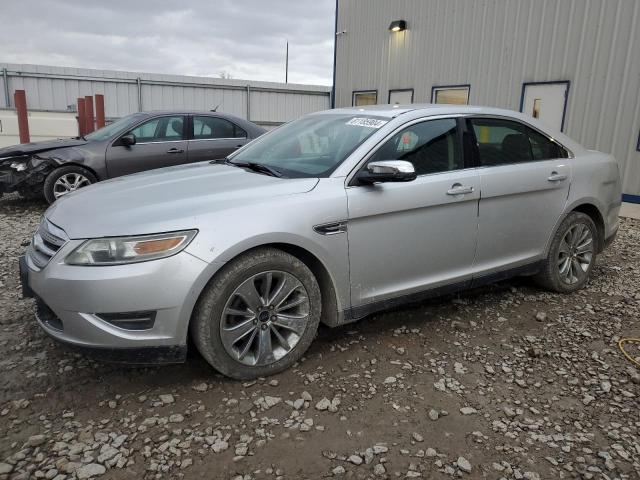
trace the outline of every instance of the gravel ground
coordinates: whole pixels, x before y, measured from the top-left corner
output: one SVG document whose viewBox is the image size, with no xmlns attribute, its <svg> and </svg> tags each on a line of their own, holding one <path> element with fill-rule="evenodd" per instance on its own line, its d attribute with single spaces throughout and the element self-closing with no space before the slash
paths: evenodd
<svg viewBox="0 0 640 480">
<path fill-rule="evenodd" d="M 619 337 L 640 336 L 640 222 L 624 220 L 617 242 L 599 261 L 587 290 L 567 296 L 543 292 L 523 278 L 375 316 L 352 325 L 332 330 L 323 328 L 305 358 L 292 369 L 274 377 L 243 383 L 220 377 L 195 353 L 184 365 L 155 368 L 130 368 L 92 362 L 52 342 L 35 326 L 32 301 L 20 299 L 16 262 L 46 206 L 7 196 L 0 201 L 1 256 L 0 285 L 0 478 L 86 479 L 219 478 L 249 479 L 352 478 L 431 478 L 552 479 L 565 478 L 640 479 L 640 372 L 616 349 Z"/>
</svg>

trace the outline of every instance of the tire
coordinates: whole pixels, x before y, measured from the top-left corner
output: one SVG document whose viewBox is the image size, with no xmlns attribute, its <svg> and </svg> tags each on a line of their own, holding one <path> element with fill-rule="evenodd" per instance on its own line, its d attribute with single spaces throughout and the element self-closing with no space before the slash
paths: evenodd
<svg viewBox="0 0 640 480">
<path fill-rule="evenodd" d="M 43 190 L 46 201 L 50 204 L 54 202 L 59 197 L 76 190 L 97 182 L 97 179 L 93 173 L 82 167 L 74 165 L 70 165 L 57 168 L 50 173 L 45 180 Z M 66 176 L 68 186 L 67 191 L 63 193 L 63 186 L 57 182 L 62 181 Z M 73 179 L 79 180 L 75 183 Z"/>
<path fill-rule="evenodd" d="M 321 295 L 317 280 L 309 268 L 296 257 L 275 248 L 260 248 L 249 252 L 228 263 L 208 284 L 197 303 L 190 323 L 190 334 L 198 350 L 208 363 L 221 373 L 231 378 L 244 380 L 267 376 L 283 371 L 299 360 L 314 339 L 321 316 Z M 272 355 L 268 354 L 268 347 L 272 347 Z"/>
<path fill-rule="evenodd" d="M 598 233 L 595 223 L 588 215 L 578 212 L 572 212 L 565 217 L 557 229 L 552 240 L 548 255 L 541 270 L 534 278 L 539 285 L 549 290 L 562 293 L 569 293 L 579 290 L 587 284 L 592 270 L 595 264 L 599 242 Z M 587 238 L 581 242 L 582 235 Z M 590 253 L 588 264 L 584 264 L 589 256 Z M 576 241 L 572 240 L 575 235 Z"/>
</svg>

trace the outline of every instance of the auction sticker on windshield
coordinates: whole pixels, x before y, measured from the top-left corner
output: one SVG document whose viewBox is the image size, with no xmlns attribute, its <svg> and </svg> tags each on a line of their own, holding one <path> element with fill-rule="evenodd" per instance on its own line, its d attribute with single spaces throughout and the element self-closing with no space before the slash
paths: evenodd
<svg viewBox="0 0 640 480">
<path fill-rule="evenodd" d="M 377 129 L 388 123 L 388 121 L 376 119 L 368 118 L 362 118 L 356 117 L 346 122 L 346 125 L 349 125 L 365 127 Z"/>
</svg>

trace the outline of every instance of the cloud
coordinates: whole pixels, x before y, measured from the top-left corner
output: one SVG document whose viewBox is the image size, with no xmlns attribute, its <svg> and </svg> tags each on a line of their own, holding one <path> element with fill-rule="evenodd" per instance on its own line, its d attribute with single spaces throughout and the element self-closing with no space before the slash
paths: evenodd
<svg viewBox="0 0 640 480">
<path fill-rule="evenodd" d="M 105 1 L 83 0 L 2 0 L 2 26 L 0 30 L 0 62 L 25 63 L 186 75 L 215 76 L 224 71 L 239 79 L 284 81 L 285 41 L 289 40 L 289 82 L 331 85 L 333 56 L 334 0 L 113 0 Z"/>
</svg>

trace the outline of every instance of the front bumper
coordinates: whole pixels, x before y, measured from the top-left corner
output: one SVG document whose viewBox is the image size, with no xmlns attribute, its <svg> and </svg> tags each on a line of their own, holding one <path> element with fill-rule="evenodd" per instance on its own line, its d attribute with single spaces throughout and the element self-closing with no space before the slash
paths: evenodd
<svg viewBox="0 0 640 480">
<path fill-rule="evenodd" d="M 21 259 L 23 287 L 26 295 L 30 294 L 36 298 L 38 323 L 47 334 L 57 340 L 106 360 L 134 363 L 171 363 L 184 360 L 189 319 L 198 296 L 206 281 L 210 265 L 184 251 L 169 258 L 127 265 L 88 267 L 66 265 L 62 260 L 80 242 L 72 240 L 62 247 L 46 266 L 39 270 L 27 259 Z M 152 325 L 145 329 L 122 328 L 107 320 L 124 312 L 154 312 Z"/>
</svg>

